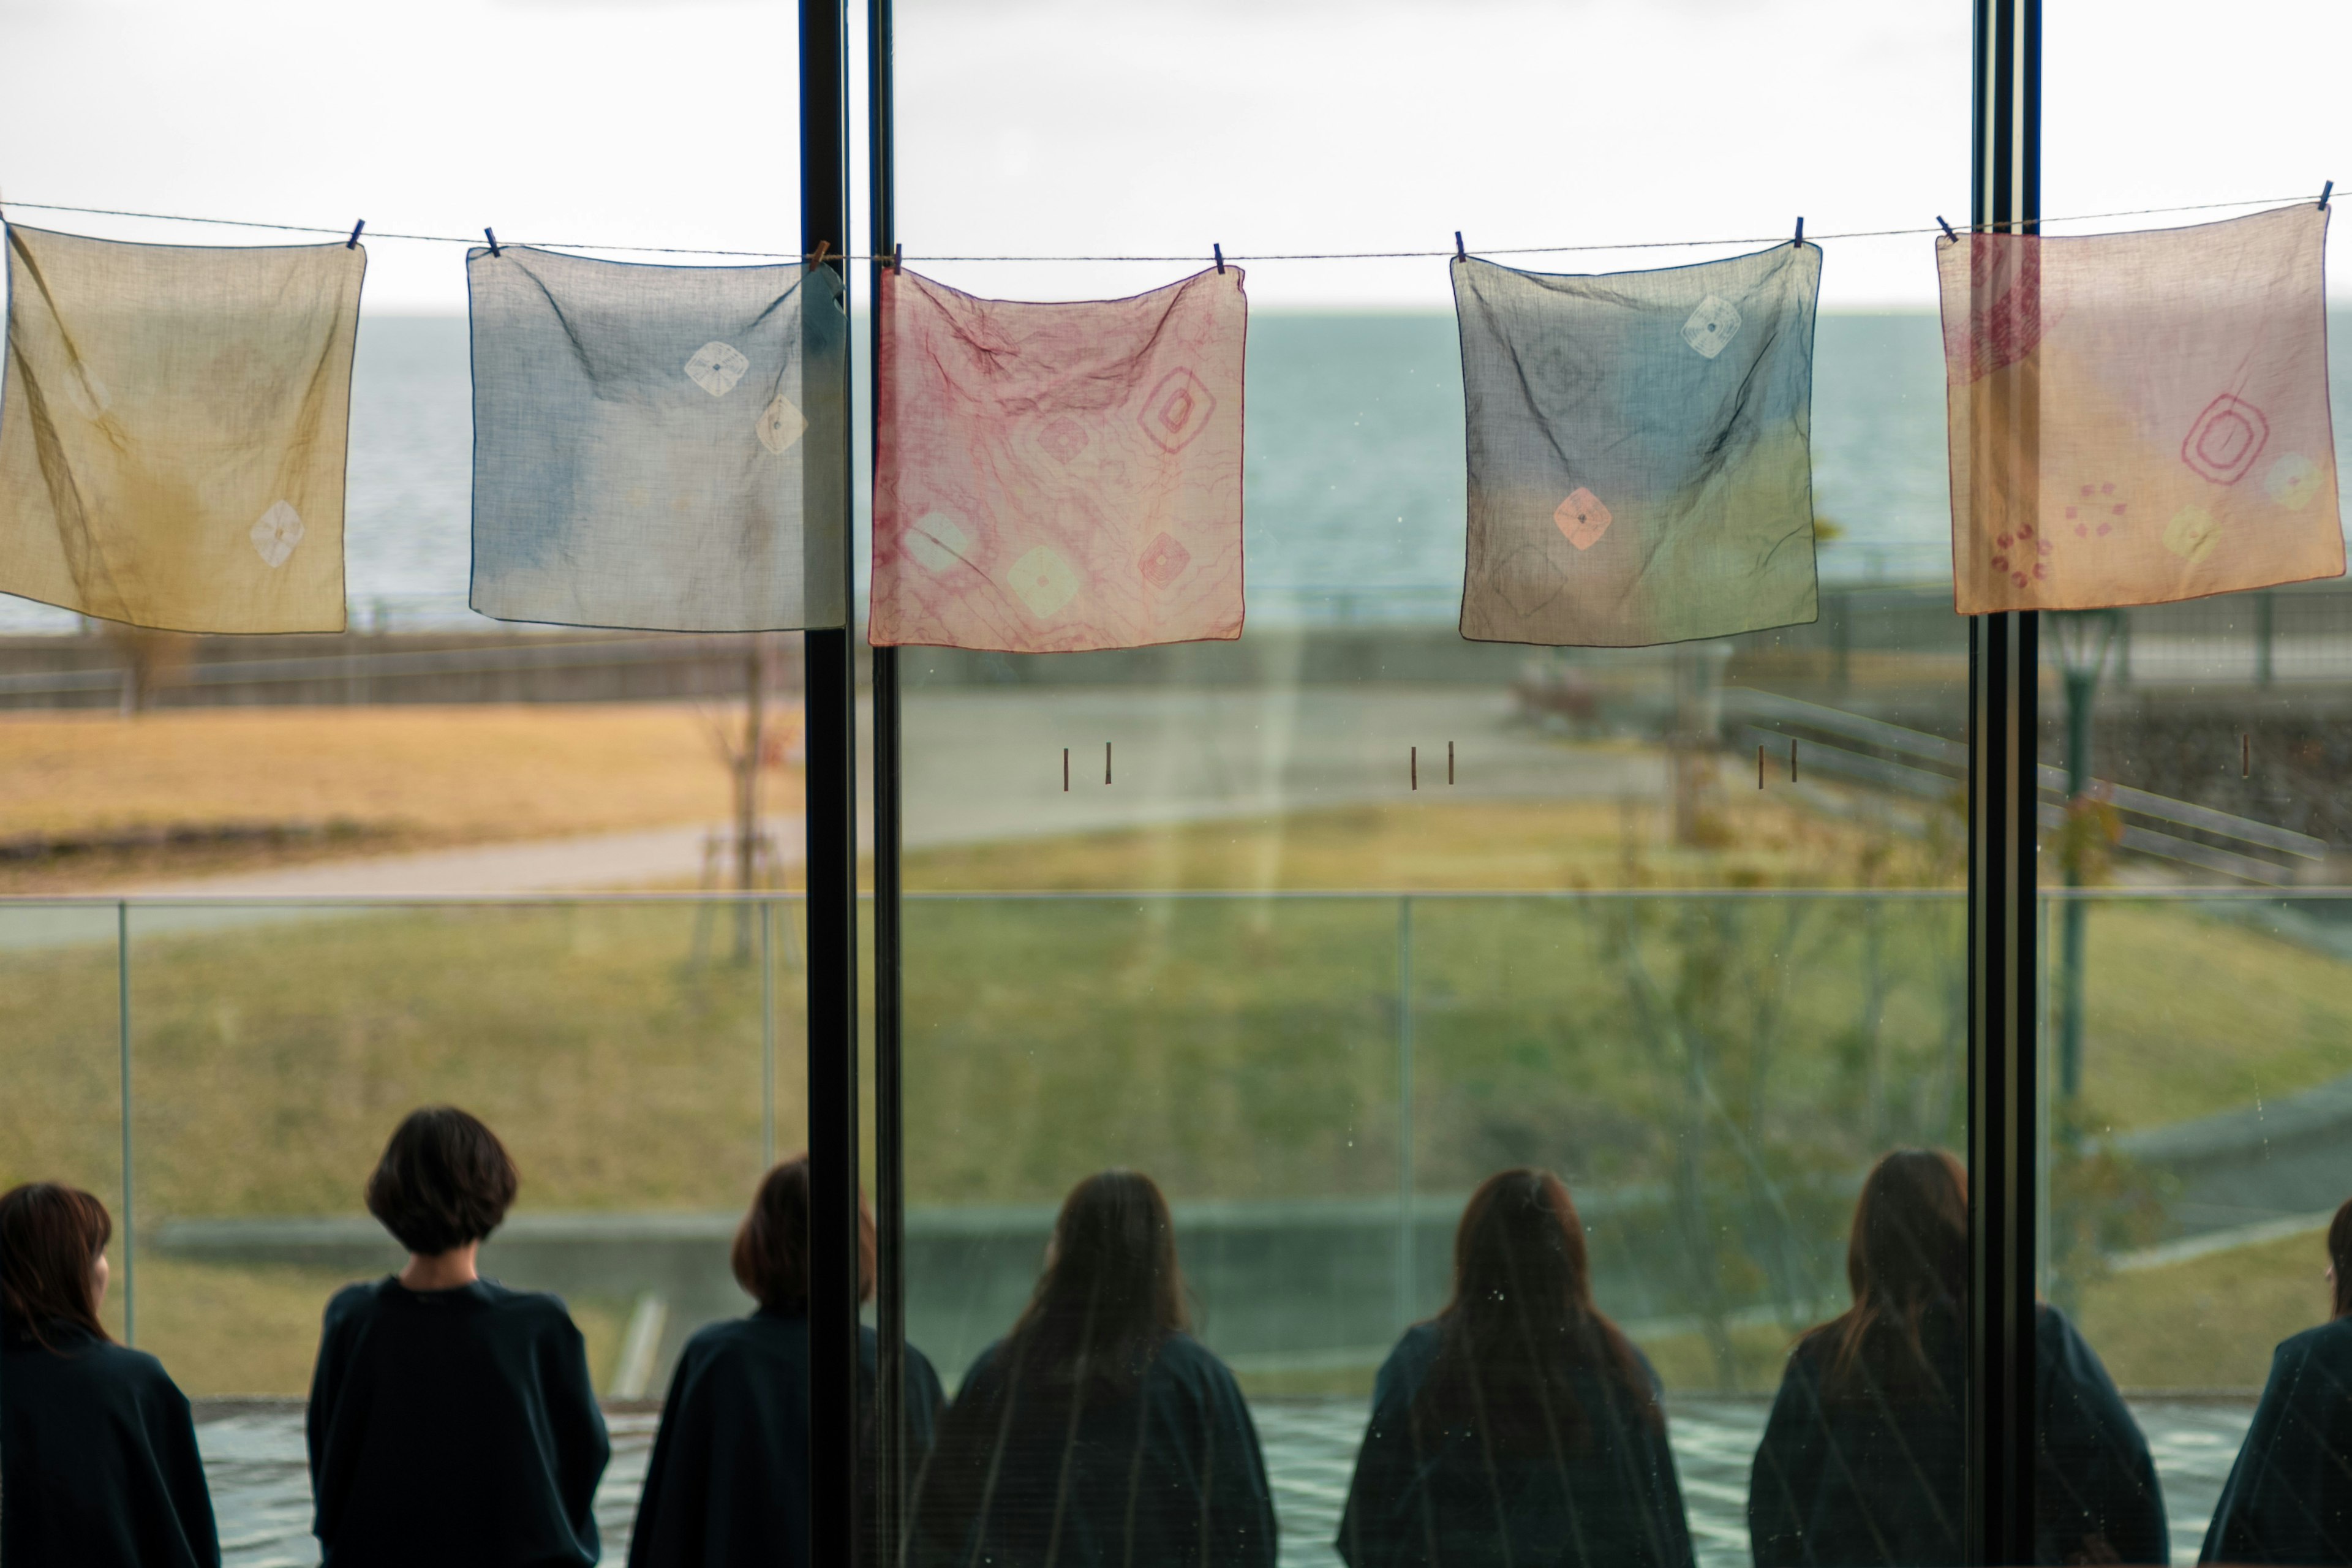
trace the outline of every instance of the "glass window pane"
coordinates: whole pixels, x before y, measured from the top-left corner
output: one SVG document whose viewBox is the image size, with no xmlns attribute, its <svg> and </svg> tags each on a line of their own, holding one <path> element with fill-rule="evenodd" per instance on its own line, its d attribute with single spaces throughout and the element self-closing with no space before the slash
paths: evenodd
<svg viewBox="0 0 2352 1568">
<path fill-rule="evenodd" d="M 2332 936 L 2347 907 L 2336 821 L 2341 770 L 2333 767 L 2347 599 L 2342 582 L 2322 582 L 2116 612 L 2042 617 L 2041 746 L 2045 1201 L 2042 1292 L 2078 1337 L 2044 1345 L 2043 1443 L 2077 1486 L 2044 1485 L 2044 1525 L 2081 1534 L 2084 1496 L 2131 1497 L 2151 1468 L 2174 1561 L 2341 1562 L 2352 1536 L 2327 1521 L 2350 1431 L 2323 1411 L 2301 1424 L 2291 1394 L 2298 1366 L 2316 1372 L 2347 1331 L 2329 1282 L 2328 1223 L 2352 1186 L 2333 1107 L 2352 1063 L 2334 1018 L 2352 957 Z M 2147 111 L 2166 92 L 2236 80 L 2207 101 L 2239 145 L 2293 145 L 2315 129 L 2304 106 L 2231 74 L 2255 46 L 2242 35 L 2218 34 L 2195 64 L 2126 37 L 2124 8 L 2100 3 L 2051 17 L 2050 59 L 2103 58 L 2103 68 L 2051 80 L 2051 190 L 2063 184 L 2066 213 L 2258 195 L 2216 145 Z M 2327 317 L 2339 466 L 2352 450 L 2339 419 L 2352 384 L 2344 311 Z M 2053 226 L 2052 233 L 2096 232 L 2231 216 L 2221 212 Z M 2352 24 L 2315 14 L 2305 37 L 2315 48 L 2352 44 Z"/>
<path fill-rule="evenodd" d="M 1772 1560 L 1958 1560 L 1966 1172 L 1932 1152 L 1965 1148 L 1965 626 L 1951 613 L 1941 350 L 1926 239 L 1831 241 L 1811 399 L 1820 618 L 1777 631 L 1632 651 L 1467 642 L 1457 632 L 1465 544 L 1463 376 L 1444 262 L 1249 264 L 1248 626 L 1241 641 L 1051 657 L 903 648 L 908 1341 L 950 1398 L 909 1522 L 918 1561 L 1118 1555 L 1129 1536 L 1193 1556 L 1205 1513 L 1219 1562 L 1690 1561 Z M 1341 58 L 1361 80 L 1321 105 L 1308 142 L 1270 85 L 1195 116 L 1181 71 L 1122 79 L 1120 112 L 1103 116 L 1055 62 L 1125 48 L 1170 63 L 1202 47 L 1113 6 L 1079 40 L 944 13 L 900 31 L 899 216 L 913 268 L 974 292 L 1040 300 L 1131 295 L 1184 268 L 923 264 L 916 249 L 1180 251 L 1181 230 L 1264 213 L 1254 249 L 1375 248 L 1403 210 L 1465 210 L 1467 246 L 1790 232 L 1796 213 L 1652 201 L 1664 152 L 1596 164 L 1573 207 L 1532 219 L 1507 130 L 1470 155 L 1379 102 L 1383 70 L 1428 68 L 1480 37 L 1478 74 L 1499 72 L 1492 38 L 1375 10 L 1339 35 L 1287 11 L 1224 18 L 1210 59 Z M 1514 56 L 1669 59 L 1704 83 L 1731 54 L 1816 75 L 1817 7 L 1709 21 L 1723 55 L 1690 49 L 1689 17 L 1621 7 L 1512 21 Z M 1840 57 L 1840 94 L 1913 93 L 1948 117 L 1885 116 L 1928 158 L 1959 158 L 1968 118 L 1966 31 L 1885 23 L 1903 71 Z M 1676 98 L 1676 132 L 1800 150 L 1841 111 L 1803 108 L 1759 125 L 1752 95 L 1697 88 Z M 1182 1314 L 1155 1294 L 1154 1254 L 1107 1239 L 1151 1206 L 1118 1171 L 1147 1175 L 1169 1205 Z M 1761 246 L 1496 258 L 1561 272 L 1675 266 Z M 1847 1266 L 1856 1204 L 1883 1155 L 1907 1150 L 1878 1180 L 1860 1319 Z M 1202 166 L 1244 139 L 1217 182 L 1160 181 L 1148 208 L 1102 204 L 1145 171 Z M 1017 225 L 958 192 L 1036 189 Z M 1604 71 L 1583 78 L 1584 112 L 1609 117 L 1625 89 Z M 1500 82 L 1481 99 L 1492 130 L 1534 121 Z M 1856 187 L 1837 226 L 1882 226 Z M 1198 1485 L 1210 1448 L 1244 1473 Z M 1047 191 L 1094 191 L 1082 217 Z"/>
</svg>

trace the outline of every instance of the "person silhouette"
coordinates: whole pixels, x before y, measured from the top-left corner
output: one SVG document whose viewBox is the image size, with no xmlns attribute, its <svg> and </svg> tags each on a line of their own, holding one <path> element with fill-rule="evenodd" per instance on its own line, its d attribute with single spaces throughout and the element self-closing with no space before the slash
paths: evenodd
<svg viewBox="0 0 2352 1568">
<path fill-rule="evenodd" d="M 1565 1185 L 1549 1171 L 1516 1169 L 1488 1177 L 1468 1202 L 1455 1233 L 1453 1300 L 1435 1319 L 1409 1329 L 1378 1373 L 1370 1424 L 1360 1451 L 1336 1544 L 1349 1568 L 1458 1568 L 1537 1563 L 1569 1568 L 1687 1568 L 1694 1556 L 1667 1434 L 1661 1385 L 1645 1358 L 1594 1304 L 1582 1227 Z"/>
<path fill-rule="evenodd" d="M 401 1568 L 425 1562 L 451 1568 L 550 1568 L 598 1562 L 600 1545 L 592 1501 L 611 1449 L 578 1330 L 557 1297 L 508 1289 L 477 1272 L 478 1246 L 503 1220 L 520 1183 L 511 1157 L 491 1130 L 464 1110 L 444 1106 L 415 1110 L 396 1129 L 365 1189 L 368 1208 L 411 1254 L 400 1274 L 343 1289 L 328 1305 L 308 1411 L 309 1448 L 322 1568 Z"/>
<path fill-rule="evenodd" d="M 85 1191 L 52 1183 L 21 1184 L 0 1195 L 0 1563 L 69 1563 L 95 1568 L 215 1568 L 220 1560 L 215 1524 L 188 1401 L 154 1357 L 115 1343 L 100 1321 L 110 1275 L 105 1251 L 113 1227 L 102 1202 Z"/>
<path fill-rule="evenodd" d="M 2347 1467 L 2352 1467 L 2352 1199 L 2338 1207 L 2326 1237 L 2332 1314 L 2327 1322 L 2293 1336 L 2276 1347 L 2268 1381 L 2203 1541 L 2200 1561 L 2207 1563 L 2352 1564 L 2352 1487 L 2347 1484 Z"/>
<path fill-rule="evenodd" d="M 975 1359 L 941 1425 L 939 1441 L 917 1487 L 908 1561 L 921 1568 L 1050 1564 L 1063 1568 L 1272 1568 L 1276 1560 L 1276 1525 L 1256 1433 L 1232 1373 L 1189 1333 L 1170 1209 L 1155 1183 L 1138 1172 L 1112 1170 L 1081 1181 L 1062 1205 L 1035 1293 L 1010 1332 Z"/>
<path fill-rule="evenodd" d="M 665 1402 L 631 1540 L 630 1568 L 804 1568 L 810 1552 L 809 1162 L 803 1154 L 780 1163 L 765 1176 L 734 1240 L 730 1260 L 737 1282 L 761 1304 L 753 1314 L 706 1326 L 683 1349 Z M 910 1467 L 928 1456 L 944 1398 L 937 1374 L 919 1350 L 906 1347 L 903 1416 Z M 878 1562 L 872 1511 L 875 1436 L 870 1429 L 878 1353 L 877 1331 L 861 1324 L 858 1409 L 861 1424 L 859 1477 L 866 1492 L 859 1546 L 860 1563 Z M 875 1285 L 876 1250 L 873 1219 L 861 1195 L 858 1266 L 862 1299 L 871 1299 Z"/>
<path fill-rule="evenodd" d="M 1969 1262 L 1967 1172 L 1944 1150 L 1900 1150 L 1883 1156 L 1869 1173 L 1856 1205 L 1847 1251 L 1852 1308 L 1806 1335 L 1792 1352 L 1751 1469 L 1748 1520 L 1756 1568 L 1957 1564 L 1966 1560 L 1964 1431 Z M 2037 1303 L 2035 1317 L 2036 1475 L 2035 1562 L 2168 1563 L 2168 1538 L 2158 1480 L 2145 1440 L 2095 1354 L 2057 1309 Z"/>
</svg>

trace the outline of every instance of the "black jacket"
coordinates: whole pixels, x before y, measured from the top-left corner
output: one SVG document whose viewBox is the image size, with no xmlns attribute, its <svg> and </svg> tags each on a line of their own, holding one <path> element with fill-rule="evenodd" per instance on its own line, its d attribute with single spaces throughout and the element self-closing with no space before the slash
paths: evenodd
<svg viewBox="0 0 2352 1568">
<path fill-rule="evenodd" d="M 2352 1564 L 2352 1317 L 2301 1332 L 2278 1345 L 2267 1385 L 2219 1502 L 2202 1548 L 2200 1561 L 2256 1563 Z"/>
<path fill-rule="evenodd" d="M 600 1547 L 591 1503 L 610 1453 L 606 1429 L 593 1392 L 583 1342 L 562 1302 L 552 1296 L 512 1291 L 487 1279 L 447 1290 L 414 1293 L 391 1278 L 339 1291 L 328 1308 L 309 1406 L 308 1435 L 318 1535 L 325 1567 L 548 1568 L 594 1563 Z"/>
<path fill-rule="evenodd" d="M 1858 1568 L 1858 1564 L 1931 1568 L 1965 1561 L 1964 1352 L 1959 1315 L 1949 1310 L 1928 1312 L 1922 1332 L 1933 1394 L 1895 1394 L 1864 1375 L 1836 1397 L 1823 1390 L 1832 1346 L 1822 1331 L 1808 1337 L 1792 1354 L 1752 1468 L 1748 1511 L 1756 1568 Z M 2096 1535 L 2123 1563 L 2168 1563 L 2168 1536 L 2158 1482 L 2146 1442 L 2095 1353 L 2059 1310 L 2045 1305 L 2036 1314 L 2036 1563 L 2058 1564 L 2083 1554 L 2102 1561 L 2088 1539 Z"/>
<path fill-rule="evenodd" d="M 46 1326 L 48 1349 L 12 1324 L 0 1331 L 0 1562 L 11 1568 L 71 1564 L 73 1568 L 215 1568 L 221 1559 L 188 1402 L 153 1356 L 103 1341 L 66 1323 Z"/>
<path fill-rule="evenodd" d="M 635 1521 L 629 1554 L 630 1568 L 805 1568 L 809 1562 L 810 1355 L 807 1317 L 766 1311 L 707 1326 L 692 1337 L 682 1352 L 663 1411 Z M 904 1406 L 910 1476 L 929 1454 L 944 1397 L 931 1363 L 910 1346 L 907 1352 Z M 860 1327 L 859 1409 L 867 1410 L 877 1373 L 877 1342 L 874 1329 Z M 860 1476 L 871 1494 L 873 1446 L 870 1432 L 862 1445 Z"/>
<path fill-rule="evenodd" d="M 919 1489 L 908 1562 L 921 1568 L 1272 1568 L 1276 1560 L 1275 1515 L 1255 1427 L 1231 1373 L 1189 1335 L 1165 1340 L 1125 1395 L 1095 1392 L 1074 1406 L 1069 1392 L 1010 1382 L 997 1345 L 982 1353 L 965 1377 Z"/>
<path fill-rule="evenodd" d="M 1414 1403 L 1437 1358 L 1441 1330 L 1428 1322 L 1410 1329 L 1385 1363 L 1376 1381 L 1372 1414 L 1354 1472 L 1336 1547 L 1351 1568 L 1688 1568 L 1694 1559 L 1682 1500 L 1663 1422 L 1654 1429 L 1628 1406 L 1622 1388 L 1596 1373 L 1579 1373 L 1572 1386 L 1588 1430 L 1588 1447 L 1559 1463 L 1507 1458 L 1491 1463 L 1476 1431 L 1432 1432 L 1415 1419 Z M 1643 1368 L 1656 1399 L 1656 1378 L 1644 1361 Z"/>
</svg>

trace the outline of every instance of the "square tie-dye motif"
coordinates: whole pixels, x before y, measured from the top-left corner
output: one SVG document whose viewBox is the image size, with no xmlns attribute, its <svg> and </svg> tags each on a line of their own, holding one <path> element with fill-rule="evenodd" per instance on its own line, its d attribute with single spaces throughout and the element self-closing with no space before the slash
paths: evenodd
<svg viewBox="0 0 2352 1568">
<path fill-rule="evenodd" d="M 95 616 L 153 628 L 204 633 L 338 632 L 345 626 L 343 531 L 350 386 L 365 252 L 348 245 L 234 248 L 120 243 L 9 226 L 8 361 L 0 397 L 0 590 Z"/>
<path fill-rule="evenodd" d="M 846 318 L 839 277 L 826 267 L 688 268 L 620 264 L 512 246 L 469 251 L 475 437 L 472 606 L 505 620 L 673 631 L 740 632 L 841 626 L 845 621 Z"/>
<path fill-rule="evenodd" d="M 2341 574 L 2345 569 L 2327 383 L 2323 255 L 2328 214 L 2306 205 L 2178 230 L 2090 237 L 1981 235 L 1937 241 L 1946 351 L 1956 607 L 1961 612 L 2099 608 L 2160 603 Z"/>
<path fill-rule="evenodd" d="M 1241 268 L 1229 266 L 1129 300 L 1040 305 L 975 299 L 898 268 L 884 272 L 880 293 L 870 640 L 877 646 L 919 644 L 1029 653 L 1102 649 L 1240 637 L 1243 625 L 1243 402 L 1246 305 Z"/>
<path fill-rule="evenodd" d="M 1460 629 L 1465 639 L 1562 646 L 1648 646 L 1806 622 L 1817 616 L 1810 447 L 1812 339 L 1822 252 L 1811 245 L 1782 245 L 1766 252 L 1690 267 L 1602 276 L 1536 275 L 1464 257 L 1453 261 L 1467 411 L 1468 531 Z"/>
</svg>

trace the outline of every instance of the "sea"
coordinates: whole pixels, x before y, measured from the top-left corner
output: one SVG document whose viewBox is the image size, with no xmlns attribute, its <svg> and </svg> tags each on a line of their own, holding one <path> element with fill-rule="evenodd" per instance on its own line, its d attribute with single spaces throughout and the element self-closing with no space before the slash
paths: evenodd
<svg viewBox="0 0 2352 1568">
<path fill-rule="evenodd" d="M 1465 535 L 1464 413 L 1455 326 L 1451 315 L 1265 313 L 1251 321 L 1246 387 L 1245 544 L 1250 616 L 1262 623 L 1349 620 L 1451 621 L 1458 598 Z M 364 316 L 354 366 L 347 508 L 347 591 L 353 626 L 415 629 L 487 625 L 467 610 L 471 445 L 468 330 L 462 317 Z M 1829 583 L 1949 581 L 1943 361 L 1938 324 L 1932 313 L 1825 313 L 1818 321 L 1813 417 L 1815 508 L 1837 533 L 1820 552 L 1820 571 Z M 0 595 L 0 631 L 74 631 L 79 617 Z M 2335 401 L 2352 406 L 2352 310 L 2335 311 L 2330 333 Z M 859 527 L 865 529 L 864 331 L 858 330 Z M 2338 422 L 2339 468 L 2352 467 L 2352 433 Z"/>
</svg>

